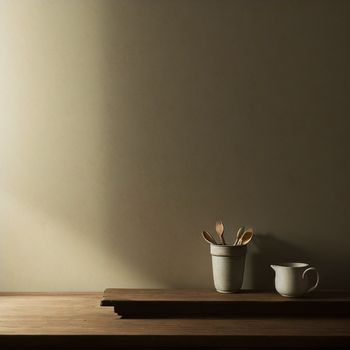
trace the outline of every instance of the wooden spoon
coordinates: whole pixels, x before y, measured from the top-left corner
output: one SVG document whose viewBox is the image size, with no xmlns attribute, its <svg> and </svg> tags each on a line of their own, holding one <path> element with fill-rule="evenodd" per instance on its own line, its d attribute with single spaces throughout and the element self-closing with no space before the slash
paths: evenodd
<svg viewBox="0 0 350 350">
<path fill-rule="evenodd" d="M 221 221 L 217 221 L 219 222 L 216 222 L 216 232 L 218 235 L 223 246 L 224 245 L 226 244 L 223 236 L 224 232 L 224 226 L 222 222 Z"/>
<path fill-rule="evenodd" d="M 233 245 L 237 245 L 238 242 L 241 237 L 241 236 L 244 232 L 245 231 L 245 227 L 243 226 L 239 228 L 236 235 L 236 238 Z"/>
<path fill-rule="evenodd" d="M 253 235 L 254 233 L 252 228 L 249 228 L 243 233 L 238 242 L 237 245 L 246 245 L 250 242 L 253 237 Z"/>
<path fill-rule="evenodd" d="M 211 234 L 205 231 L 202 231 L 202 235 L 205 241 L 209 243 L 210 244 L 212 244 L 217 245 L 217 243 L 214 238 Z"/>
</svg>

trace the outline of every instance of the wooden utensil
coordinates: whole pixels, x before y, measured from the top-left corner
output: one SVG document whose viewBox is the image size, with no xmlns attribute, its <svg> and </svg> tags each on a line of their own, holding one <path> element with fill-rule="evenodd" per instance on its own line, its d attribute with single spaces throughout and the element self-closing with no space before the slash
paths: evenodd
<svg viewBox="0 0 350 350">
<path fill-rule="evenodd" d="M 236 235 L 236 238 L 233 245 L 237 245 L 238 242 L 241 237 L 241 236 L 244 232 L 245 231 L 245 227 L 243 226 L 239 228 Z"/>
<path fill-rule="evenodd" d="M 218 235 L 220 239 L 222 245 L 225 245 L 226 244 L 223 236 L 224 232 L 224 226 L 222 222 L 221 221 L 217 221 L 219 222 L 216 222 L 216 232 Z"/>
<path fill-rule="evenodd" d="M 217 244 L 217 243 L 213 236 L 208 232 L 204 231 L 202 231 L 202 235 L 204 239 L 204 240 L 210 244 L 218 245 Z"/>
<path fill-rule="evenodd" d="M 238 242 L 237 245 L 246 245 L 250 242 L 253 237 L 253 235 L 254 233 L 252 228 L 249 228 L 243 233 Z"/>
</svg>

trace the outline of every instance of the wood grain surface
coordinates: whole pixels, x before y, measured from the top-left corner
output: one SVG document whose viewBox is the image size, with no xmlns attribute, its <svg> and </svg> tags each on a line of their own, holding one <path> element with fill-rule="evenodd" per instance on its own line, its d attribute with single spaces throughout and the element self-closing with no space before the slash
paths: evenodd
<svg viewBox="0 0 350 350">
<path fill-rule="evenodd" d="M 42 348 L 50 346 L 64 347 L 68 344 L 77 348 L 100 348 L 126 347 L 133 348 L 146 347 L 161 348 L 174 347 L 190 348 L 194 347 L 211 348 L 226 347 L 230 348 L 249 347 L 253 348 L 266 347 L 294 348 L 328 346 L 334 347 L 350 346 L 350 319 L 346 318 L 292 318 L 266 318 L 198 319 L 138 319 L 134 320 L 120 319 L 114 313 L 112 308 L 99 307 L 103 293 L 58 293 L 52 294 L 0 293 L 0 348 L 17 348 L 24 345 L 28 348 Z"/>
<path fill-rule="evenodd" d="M 339 301 L 346 302 L 350 302 L 350 292 L 342 290 L 322 290 L 316 291 L 307 295 L 303 298 L 288 298 L 281 296 L 275 292 L 266 292 L 247 290 L 243 290 L 238 293 L 219 293 L 211 289 L 201 289 L 197 290 L 185 289 L 170 290 L 164 289 L 134 289 L 112 288 L 107 288 L 103 294 L 103 298 L 105 301 L 112 300 L 145 301 L 170 301 L 174 300 L 179 301 L 192 301 L 196 302 L 201 301 L 256 301 L 276 303 L 297 302 L 305 302 L 305 300 L 312 302 L 316 302 L 320 301 L 325 302 Z"/>
<path fill-rule="evenodd" d="M 265 292 L 243 291 L 239 293 L 229 294 L 218 293 L 214 290 L 175 290 L 153 289 L 106 289 L 101 302 L 101 306 L 113 306 L 116 313 L 125 318 L 138 318 L 201 317 L 236 317 L 240 316 L 267 317 L 326 317 L 350 317 L 350 293 L 345 291 L 316 291 L 303 298 L 285 298 L 274 292 Z"/>
</svg>

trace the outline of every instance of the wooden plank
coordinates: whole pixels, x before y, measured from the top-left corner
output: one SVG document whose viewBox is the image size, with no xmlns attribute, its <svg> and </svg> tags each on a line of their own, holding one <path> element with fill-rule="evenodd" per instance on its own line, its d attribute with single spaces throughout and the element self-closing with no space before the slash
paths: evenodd
<svg viewBox="0 0 350 350">
<path fill-rule="evenodd" d="M 105 349 L 126 347 L 131 348 L 147 347 L 160 349 L 169 347 L 214 349 L 243 347 L 248 348 L 270 347 L 287 348 L 323 347 L 328 346 L 333 348 L 345 346 L 350 346 L 350 318 L 321 318 L 317 319 L 289 318 L 256 318 L 252 317 L 242 318 L 220 319 L 120 319 L 113 313 L 113 308 L 102 308 L 98 305 L 102 297 L 102 293 L 74 294 L 20 294 L 12 295 L 0 295 L 0 348 L 8 349 L 15 348 L 69 348 L 92 348 Z"/>
<path fill-rule="evenodd" d="M 325 302 L 333 300 L 350 302 L 350 291 L 342 290 L 317 290 L 307 295 L 303 298 L 288 298 L 281 296 L 276 292 L 270 291 L 263 291 L 243 290 L 238 293 L 219 293 L 212 289 L 176 289 L 172 290 L 166 289 L 136 289 L 114 288 L 106 288 L 103 294 L 103 298 L 109 300 L 115 300 L 113 299 L 133 301 L 137 300 L 158 301 L 164 300 L 165 301 L 173 300 L 182 301 L 252 301 L 275 302 L 287 302 L 291 300 L 298 302 L 302 302 L 306 299 L 310 301 L 323 301 Z"/>
<path fill-rule="evenodd" d="M 285 298 L 276 293 L 266 292 L 243 291 L 235 294 L 221 294 L 211 290 L 174 290 L 140 289 L 106 289 L 101 302 L 101 306 L 112 306 L 117 314 L 124 318 L 145 318 L 194 317 L 230 317 L 234 316 L 275 317 L 325 317 L 345 317 L 350 316 L 350 293 L 345 291 L 320 291 L 312 293 L 304 298 Z"/>
</svg>

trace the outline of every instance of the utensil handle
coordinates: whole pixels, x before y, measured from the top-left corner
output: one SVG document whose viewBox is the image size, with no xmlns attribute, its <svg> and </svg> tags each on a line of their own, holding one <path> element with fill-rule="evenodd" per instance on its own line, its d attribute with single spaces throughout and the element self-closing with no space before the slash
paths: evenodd
<svg viewBox="0 0 350 350">
<path fill-rule="evenodd" d="M 303 272 L 302 277 L 304 279 L 306 275 L 307 272 L 312 270 L 316 272 L 317 278 L 315 285 L 311 287 L 307 290 L 307 294 L 308 293 L 312 291 L 318 286 L 319 282 L 319 274 L 315 267 L 310 267 L 308 268 Z"/>
</svg>

